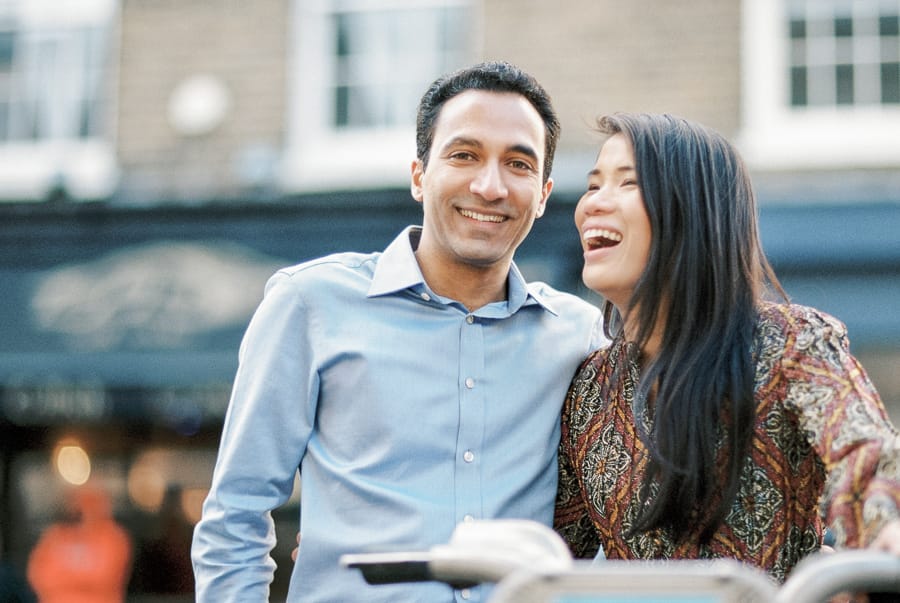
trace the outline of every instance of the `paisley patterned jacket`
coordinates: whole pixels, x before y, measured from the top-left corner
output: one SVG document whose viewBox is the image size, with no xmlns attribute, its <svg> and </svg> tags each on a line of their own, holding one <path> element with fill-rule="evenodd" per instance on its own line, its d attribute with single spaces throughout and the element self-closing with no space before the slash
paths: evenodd
<svg viewBox="0 0 900 603">
<path fill-rule="evenodd" d="M 859 362 L 850 354 L 845 325 L 834 318 L 812 308 L 796 305 L 764 303 L 756 331 L 756 423 L 738 494 L 727 517 L 708 544 L 700 545 L 698 535 L 675 542 L 663 529 L 626 536 L 636 516 L 648 453 L 636 430 L 633 403 L 638 367 L 629 360 L 622 337 L 588 357 L 575 376 L 565 401 L 560 449 L 560 477 L 555 524 L 577 557 L 593 557 L 600 547 L 610 559 L 699 559 L 728 557 L 754 564 L 782 582 L 796 563 L 822 545 L 823 521 L 834 532 L 838 548 L 866 546 L 886 522 L 900 517 L 900 436 L 888 417 L 881 399 Z M 650 419 L 640 412 L 647 427 Z"/>
</svg>

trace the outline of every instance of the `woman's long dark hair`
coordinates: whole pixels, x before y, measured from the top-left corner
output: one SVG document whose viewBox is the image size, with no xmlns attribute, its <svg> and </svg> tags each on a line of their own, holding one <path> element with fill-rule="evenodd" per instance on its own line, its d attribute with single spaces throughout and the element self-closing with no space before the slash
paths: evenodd
<svg viewBox="0 0 900 603">
<path fill-rule="evenodd" d="M 638 350 L 648 342 L 659 319 L 664 321 L 658 355 L 644 360 L 638 392 L 639 399 L 653 399 L 646 407 L 652 421 L 651 433 L 641 433 L 651 453 L 641 493 L 641 512 L 631 529 L 632 533 L 658 528 L 669 528 L 676 540 L 696 533 L 706 543 L 727 515 L 738 490 L 740 475 L 755 423 L 753 340 L 760 299 L 770 290 L 787 298 L 764 254 L 759 237 L 755 195 L 745 165 L 733 146 L 723 136 L 701 125 L 669 115 L 617 114 L 600 119 L 599 130 L 608 135 L 622 133 L 632 142 L 637 176 L 652 230 L 652 242 L 646 267 L 635 289 L 627 312 L 636 312 Z"/>
</svg>

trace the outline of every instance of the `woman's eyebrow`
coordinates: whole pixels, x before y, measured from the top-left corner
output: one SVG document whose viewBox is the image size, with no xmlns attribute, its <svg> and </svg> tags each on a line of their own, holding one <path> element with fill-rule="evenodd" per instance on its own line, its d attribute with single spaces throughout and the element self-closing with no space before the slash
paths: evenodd
<svg viewBox="0 0 900 603">
<path fill-rule="evenodd" d="M 613 171 L 617 173 L 636 171 L 634 167 L 628 164 L 616 167 Z M 595 168 L 587 172 L 587 177 L 597 176 L 602 174 L 602 170 Z"/>
</svg>

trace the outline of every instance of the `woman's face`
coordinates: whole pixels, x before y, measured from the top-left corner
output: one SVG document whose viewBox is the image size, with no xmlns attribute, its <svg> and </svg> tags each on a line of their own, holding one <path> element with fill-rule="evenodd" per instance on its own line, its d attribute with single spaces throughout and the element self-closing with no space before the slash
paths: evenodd
<svg viewBox="0 0 900 603">
<path fill-rule="evenodd" d="M 632 145 L 624 134 L 619 133 L 612 136 L 603 144 L 594 167 L 588 174 L 588 189 L 578 202 L 575 212 L 575 219 L 584 252 L 583 281 L 588 287 L 613 303 L 624 316 L 635 287 L 647 264 L 652 237 L 651 228 L 638 182 Z"/>
</svg>

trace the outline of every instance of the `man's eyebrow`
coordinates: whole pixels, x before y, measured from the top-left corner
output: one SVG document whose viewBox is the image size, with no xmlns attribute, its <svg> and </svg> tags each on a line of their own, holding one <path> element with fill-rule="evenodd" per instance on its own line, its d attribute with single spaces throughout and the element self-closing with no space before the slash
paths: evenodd
<svg viewBox="0 0 900 603">
<path fill-rule="evenodd" d="M 462 136 L 457 136 L 447 141 L 442 148 L 447 149 L 459 146 L 467 146 L 475 148 L 484 148 L 482 142 L 474 138 Z M 539 160 L 537 151 L 532 146 L 525 144 L 514 144 L 508 148 L 508 152 L 513 152 L 528 156 L 535 161 Z"/>
<path fill-rule="evenodd" d="M 478 140 L 473 138 L 461 136 L 457 136 L 447 141 L 442 148 L 445 149 L 452 148 L 458 146 L 466 146 L 478 148 L 482 148 L 483 144 Z"/>
<path fill-rule="evenodd" d="M 538 161 L 538 155 L 535 149 L 529 145 L 521 144 L 517 144 L 510 147 L 510 151 L 520 153 L 529 157 L 535 161 Z"/>
</svg>

